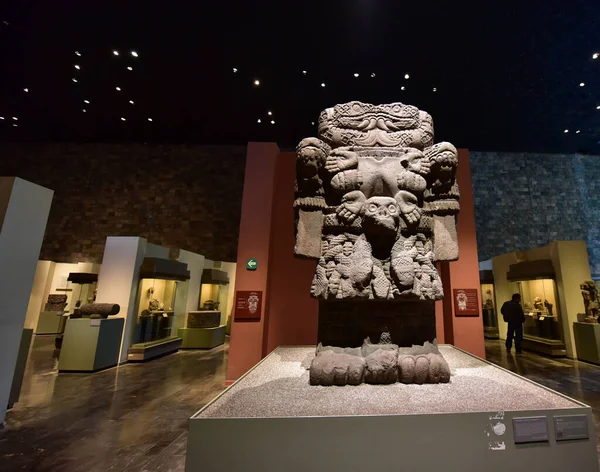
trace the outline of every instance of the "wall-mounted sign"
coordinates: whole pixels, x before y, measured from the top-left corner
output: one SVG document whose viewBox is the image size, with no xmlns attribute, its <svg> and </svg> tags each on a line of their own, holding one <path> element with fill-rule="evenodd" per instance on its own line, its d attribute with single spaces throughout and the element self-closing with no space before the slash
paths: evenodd
<svg viewBox="0 0 600 472">
<path fill-rule="evenodd" d="M 246 269 L 252 271 L 256 270 L 258 266 L 258 263 L 256 259 L 254 258 L 249 258 L 246 263 Z"/>
<path fill-rule="evenodd" d="M 235 308 L 234 321 L 259 321 L 261 318 L 262 296 L 262 291 L 236 291 L 235 302 Z"/>
<path fill-rule="evenodd" d="M 478 295 L 477 289 L 453 289 L 453 295 L 455 312 L 455 316 L 479 316 L 480 311 Z"/>
</svg>

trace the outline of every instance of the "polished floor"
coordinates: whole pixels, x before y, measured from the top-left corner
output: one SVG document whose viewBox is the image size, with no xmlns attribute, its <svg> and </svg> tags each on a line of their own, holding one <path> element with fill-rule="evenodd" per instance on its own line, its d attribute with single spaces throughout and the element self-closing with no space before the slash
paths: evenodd
<svg viewBox="0 0 600 472">
<path fill-rule="evenodd" d="M 184 351 L 143 364 L 130 364 L 94 374 L 57 374 L 53 337 L 38 337 L 34 341 L 27 367 L 20 400 L 7 415 L 5 428 L 0 431 L 0 471 L 73 472 L 120 471 L 143 472 L 184 471 L 188 418 L 223 389 L 228 351 L 227 345 L 208 351 Z M 596 428 L 600 433 L 600 367 L 567 359 L 551 359 L 530 353 L 508 355 L 500 341 L 486 341 L 487 356 L 490 361 L 548 387 L 587 403 L 594 409 Z"/>
<path fill-rule="evenodd" d="M 57 363 L 53 337 L 35 337 L 27 367 L 20 400 L 7 414 L 5 428 L 0 431 L 0 471 L 98 472 L 102 471 L 163 472 L 184 470 L 188 418 L 223 389 L 228 350 L 226 345 L 207 351 L 184 351 L 143 364 L 130 364 L 93 374 L 58 374 L 56 368 Z"/>
</svg>

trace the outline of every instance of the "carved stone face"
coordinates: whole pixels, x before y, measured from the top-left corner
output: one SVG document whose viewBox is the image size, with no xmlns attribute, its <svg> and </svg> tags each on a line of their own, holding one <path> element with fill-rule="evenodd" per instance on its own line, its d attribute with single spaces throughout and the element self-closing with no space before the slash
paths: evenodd
<svg viewBox="0 0 600 472">
<path fill-rule="evenodd" d="M 379 197 L 372 197 L 366 200 L 363 207 L 363 227 L 366 232 L 396 232 L 399 227 L 400 213 L 398 204 L 394 198 L 388 197 Z"/>
</svg>

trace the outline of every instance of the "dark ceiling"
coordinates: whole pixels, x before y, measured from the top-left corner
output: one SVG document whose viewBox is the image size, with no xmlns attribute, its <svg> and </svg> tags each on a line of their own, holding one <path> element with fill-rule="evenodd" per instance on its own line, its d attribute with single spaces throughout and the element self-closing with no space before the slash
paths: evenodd
<svg viewBox="0 0 600 472">
<path fill-rule="evenodd" d="M 248 141 L 276 141 L 288 148 L 305 136 L 314 135 L 319 111 L 340 102 L 355 100 L 378 103 L 396 101 L 412 104 L 433 114 L 438 139 L 453 141 L 457 146 L 492 151 L 600 152 L 600 59 L 592 59 L 600 49 L 600 1 L 569 0 L 481 2 L 441 1 L 326 0 L 297 2 L 115 1 L 17 1 L 0 6 L 0 117 L 0 139 L 7 141 L 121 141 L 242 144 Z"/>
</svg>

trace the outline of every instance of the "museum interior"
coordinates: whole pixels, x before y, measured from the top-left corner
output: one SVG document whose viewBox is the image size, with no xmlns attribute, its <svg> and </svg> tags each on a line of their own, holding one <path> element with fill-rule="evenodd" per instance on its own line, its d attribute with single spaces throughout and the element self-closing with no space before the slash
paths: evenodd
<svg viewBox="0 0 600 472">
<path fill-rule="evenodd" d="M 0 298 L 5 306 L 0 315 L 0 471 L 347 471 L 399 467 L 403 470 L 600 471 L 600 94 L 600 7 L 577 2 L 570 8 L 551 1 L 542 10 L 520 5 L 518 16 L 499 8 L 494 19 L 483 21 L 466 5 L 318 4 L 311 2 L 288 13 L 277 4 L 139 9 L 111 1 L 101 5 L 74 6 L 67 14 L 47 5 L 0 8 L 0 62 L 8 72 L 0 83 Z M 553 33 L 531 32 L 532 21 Z M 576 33 L 565 33 L 565 22 L 579 25 Z M 322 34 L 301 34 L 319 26 Z"/>
</svg>

